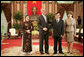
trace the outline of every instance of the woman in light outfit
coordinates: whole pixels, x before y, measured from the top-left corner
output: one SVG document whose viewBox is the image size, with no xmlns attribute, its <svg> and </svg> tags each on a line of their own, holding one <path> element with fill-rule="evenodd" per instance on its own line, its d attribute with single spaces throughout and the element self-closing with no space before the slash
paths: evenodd
<svg viewBox="0 0 84 57">
<path fill-rule="evenodd" d="M 68 49 L 68 53 L 71 53 L 72 55 L 72 49 L 73 45 L 74 37 L 76 34 L 76 22 L 74 18 L 73 17 L 73 12 L 71 11 L 68 12 L 68 17 L 65 21 L 65 38 L 67 42 Z"/>
</svg>

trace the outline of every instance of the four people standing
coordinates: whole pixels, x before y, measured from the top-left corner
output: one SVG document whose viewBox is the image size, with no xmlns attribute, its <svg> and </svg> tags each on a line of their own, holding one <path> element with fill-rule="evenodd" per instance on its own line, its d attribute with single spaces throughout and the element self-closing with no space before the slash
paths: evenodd
<svg viewBox="0 0 84 57">
<path fill-rule="evenodd" d="M 52 22 L 51 26 L 49 26 L 47 16 L 46 18 L 46 13 L 45 9 L 41 9 L 41 13 L 42 13 L 38 18 L 38 22 L 39 32 L 39 36 L 40 40 L 39 38 L 40 42 L 39 40 L 40 45 L 39 46 L 39 50 L 41 54 L 45 54 L 43 52 L 43 41 L 45 41 L 45 53 L 49 54 L 48 50 L 49 48 L 48 42 L 49 30 L 51 28 L 53 28 L 53 32 L 54 42 L 54 54 L 57 54 L 57 43 L 59 40 L 59 53 L 63 54 L 62 49 L 62 48 L 61 44 L 62 46 L 61 42 L 63 37 L 65 34 L 65 40 L 66 39 L 68 46 L 68 52 L 72 53 L 72 47 L 74 39 L 75 34 L 76 36 L 75 30 L 76 32 L 76 23 L 74 17 L 73 19 L 73 15 L 71 11 L 68 13 L 68 17 L 65 22 L 65 26 L 64 27 L 64 22 L 61 18 L 60 20 L 60 14 L 58 11 L 55 15 L 55 17 L 53 21 Z M 23 24 L 23 51 L 26 52 L 31 52 L 32 51 L 31 40 L 31 32 L 33 28 L 32 24 L 31 23 L 29 20 L 29 16 L 26 16 L 26 20 Z M 64 35 L 64 31 L 65 31 L 65 33 Z M 64 29 L 65 27 L 65 30 Z"/>
</svg>

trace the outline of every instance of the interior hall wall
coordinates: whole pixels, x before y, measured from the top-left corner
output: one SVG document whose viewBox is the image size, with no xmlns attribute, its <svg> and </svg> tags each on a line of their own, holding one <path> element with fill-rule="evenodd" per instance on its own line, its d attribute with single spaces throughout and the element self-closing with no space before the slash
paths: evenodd
<svg viewBox="0 0 84 57">
<path fill-rule="evenodd" d="M 78 14 L 81 18 L 81 23 L 83 26 L 83 2 L 80 2 L 79 5 L 78 9 L 79 8 L 78 10 L 79 14 Z"/>
<path fill-rule="evenodd" d="M 66 9 L 66 12 L 71 11 L 75 12 L 74 11 L 74 5 L 72 4 L 57 4 L 57 11 L 60 12 L 61 16 L 62 19 L 63 17 L 64 12 Z"/>
</svg>

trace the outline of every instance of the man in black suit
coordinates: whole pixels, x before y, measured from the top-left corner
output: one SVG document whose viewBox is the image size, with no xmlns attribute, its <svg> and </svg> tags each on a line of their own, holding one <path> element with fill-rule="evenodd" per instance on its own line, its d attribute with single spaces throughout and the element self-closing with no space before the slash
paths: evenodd
<svg viewBox="0 0 84 57">
<path fill-rule="evenodd" d="M 43 54 L 44 54 L 43 51 L 43 39 L 45 42 L 45 53 L 49 54 L 48 49 L 49 49 L 48 42 L 48 38 L 49 32 L 48 27 L 49 29 L 48 25 L 48 21 L 46 16 L 46 12 L 45 9 L 41 9 L 41 13 L 43 13 L 38 17 L 38 21 L 39 33 L 40 37 L 39 35 L 40 39 L 40 46 L 39 44 L 40 48 L 39 46 L 40 50 L 40 53 Z"/>
<path fill-rule="evenodd" d="M 61 44 L 62 37 L 64 36 L 64 22 L 61 18 L 60 20 L 60 13 L 58 11 L 55 15 L 55 19 L 53 20 L 51 25 L 50 28 L 52 27 L 53 28 L 53 32 L 54 42 L 54 54 L 57 54 L 57 41 L 59 41 L 59 53 L 63 54 Z"/>
</svg>

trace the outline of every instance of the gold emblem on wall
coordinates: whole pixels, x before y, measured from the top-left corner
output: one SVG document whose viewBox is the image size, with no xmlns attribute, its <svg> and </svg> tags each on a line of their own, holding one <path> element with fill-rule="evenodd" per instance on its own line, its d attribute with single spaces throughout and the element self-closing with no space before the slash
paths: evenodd
<svg viewBox="0 0 84 57">
<path fill-rule="evenodd" d="M 33 1 L 33 3 L 36 3 L 36 1 Z"/>
</svg>

